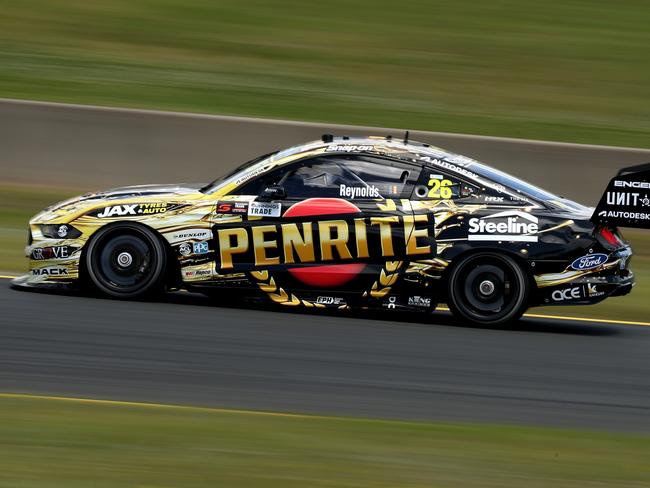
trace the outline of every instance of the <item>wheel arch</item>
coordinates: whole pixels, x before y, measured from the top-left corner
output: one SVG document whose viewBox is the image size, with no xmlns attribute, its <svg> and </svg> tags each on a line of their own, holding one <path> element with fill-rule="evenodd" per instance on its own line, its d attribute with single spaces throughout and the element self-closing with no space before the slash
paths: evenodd
<svg viewBox="0 0 650 488">
<path fill-rule="evenodd" d="M 451 271 L 462 261 L 467 257 L 474 254 L 487 253 L 503 254 L 512 258 L 521 268 L 527 277 L 532 291 L 537 291 L 537 284 L 534 278 L 534 273 L 531 266 L 531 260 L 522 256 L 520 253 L 508 248 L 497 248 L 485 246 L 473 247 L 467 248 L 455 255 L 450 260 L 450 264 L 445 269 L 442 276 L 440 289 L 445 300 L 447 299 L 448 282 Z"/>
<path fill-rule="evenodd" d="M 169 241 L 155 228 L 142 222 L 132 221 L 118 221 L 107 223 L 97 228 L 93 232 L 82 246 L 79 262 L 79 280 L 84 285 L 88 285 L 90 281 L 86 263 L 86 256 L 91 243 L 96 239 L 100 231 L 109 228 L 115 228 L 115 229 L 131 227 L 139 227 L 144 228 L 152 232 L 158 239 L 165 250 L 167 257 L 167 265 L 165 281 L 166 286 L 180 286 L 182 282 L 181 277 L 179 260 L 175 254 Z"/>
</svg>

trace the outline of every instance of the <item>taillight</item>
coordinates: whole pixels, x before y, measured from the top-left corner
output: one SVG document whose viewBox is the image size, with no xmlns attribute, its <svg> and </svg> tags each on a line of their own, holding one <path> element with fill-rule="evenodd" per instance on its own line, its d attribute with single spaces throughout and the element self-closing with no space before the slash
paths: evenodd
<svg viewBox="0 0 650 488">
<path fill-rule="evenodd" d="M 621 248 L 625 246 L 624 242 L 618 234 L 618 231 L 615 229 L 611 229 L 605 227 L 597 229 L 596 234 L 596 238 L 599 243 L 608 250 L 613 251 Z"/>
</svg>

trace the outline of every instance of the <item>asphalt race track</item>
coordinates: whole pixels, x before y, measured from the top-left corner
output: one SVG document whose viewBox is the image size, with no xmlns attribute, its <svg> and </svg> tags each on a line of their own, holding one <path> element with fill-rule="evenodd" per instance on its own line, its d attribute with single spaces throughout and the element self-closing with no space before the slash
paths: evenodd
<svg viewBox="0 0 650 488">
<path fill-rule="evenodd" d="M 292 313 L 240 307 L 221 307 L 200 296 L 186 293 L 169 294 L 160 302 L 128 302 L 77 296 L 26 292 L 10 289 L 8 279 L 1 279 L 0 290 L 0 391 L 126 400 L 352 416 L 528 424 L 648 432 L 650 427 L 650 328 L 525 319 L 516 330 L 484 330 L 455 324 L 447 313 L 436 313 L 428 323 L 420 316 L 384 314 L 380 317 Z"/>
<path fill-rule="evenodd" d="M 339 415 L 416 419 L 482 421 L 650 432 L 650 328 L 534 319 L 525 319 L 516 330 L 484 330 L 453 323 L 448 313 L 429 317 L 384 314 L 380 317 L 303 314 L 218 306 L 203 297 L 184 293 L 169 295 L 161 303 L 125 302 L 76 296 L 21 292 L 9 289 L 9 281 L 0 278 L 0 391 Z M 252 156 L 331 133 L 341 134 L 402 133 L 383 129 L 65 105 L 0 99 L 1 166 L 7 184 L 50 185 L 88 190 L 126 184 L 209 180 Z M 650 161 L 650 150 L 565 144 L 413 131 L 412 136 L 489 162 L 550 189 L 593 205 L 607 182 L 620 167 Z"/>
</svg>

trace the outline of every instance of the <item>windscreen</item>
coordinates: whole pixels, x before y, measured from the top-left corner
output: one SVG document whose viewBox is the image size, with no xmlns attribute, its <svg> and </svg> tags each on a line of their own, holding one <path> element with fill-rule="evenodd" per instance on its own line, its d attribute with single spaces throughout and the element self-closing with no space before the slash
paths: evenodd
<svg viewBox="0 0 650 488">
<path fill-rule="evenodd" d="M 473 162 L 468 168 L 480 176 L 511 189 L 515 190 L 525 195 L 544 202 L 561 200 L 562 198 L 549 192 L 511 175 L 477 162 Z"/>
</svg>

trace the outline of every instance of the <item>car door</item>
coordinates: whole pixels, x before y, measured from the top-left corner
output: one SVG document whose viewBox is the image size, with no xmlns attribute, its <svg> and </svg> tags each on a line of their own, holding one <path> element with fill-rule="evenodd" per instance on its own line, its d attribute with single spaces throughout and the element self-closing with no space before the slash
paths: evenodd
<svg viewBox="0 0 650 488">
<path fill-rule="evenodd" d="M 259 278 L 260 288 L 275 297 L 320 305 L 343 305 L 353 295 L 379 298 L 389 290 L 410 255 L 429 256 L 436 251 L 433 242 L 433 223 L 427 215 L 415 215 L 408 199 L 419 176 L 420 166 L 385 158 L 363 155 L 325 155 L 299 161 L 263 177 L 239 191 L 244 194 L 258 193 L 249 204 L 246 222 L 250 250 L 241 255 L 234 269 L 250 272 L 253 279 Z"/>
</svg>

